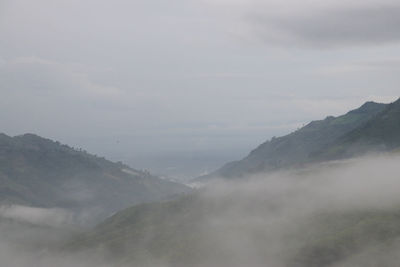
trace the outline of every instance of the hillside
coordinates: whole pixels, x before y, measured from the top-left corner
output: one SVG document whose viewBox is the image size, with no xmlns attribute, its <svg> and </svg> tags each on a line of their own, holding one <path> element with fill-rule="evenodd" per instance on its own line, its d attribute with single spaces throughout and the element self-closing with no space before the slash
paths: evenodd
<svg viewBox="0 0 400 267">
<path fill-rule="evenodd" d="M 381 112 L 361 126 L 342 136 L 330 144 L 313 154 L 312 157 L 321 160 L 339 159 L 352 157 L 370 152 L 385 151 L 390 151 L 400 147 L 400 99 L 390 104 Z"/>
<path fill-rule="evenodd" d="M 188 187 L 178 184 L 163 180 L 146 172 L 135 170 L 121 163 L 115 163 L 80 150 L 31 134 L 13 137 L 1 133 L 0 138 L 0 204 L 17 204 L 41 207 L 57 207 L 78 210 L 86 209 L 97 214 L 108 214 L 138 203 L 163 199 L 169 196 L 189 191 Z"/>
<path fill-rule="evenodd" d="M 371 102 L 367 102 L 359 108 L 351 111 L 341 116 L 337 117 L 330 116 L 322 120 L 312 122 L 292 133 L 282 137 L 274 138 L 262 144 L 254 150 L 244 159 L 226 164 L 222 168 L 206 176 L 197 178 L 195 181 L 201 183 L 217 177 L 230 178 L 240 177 L 246 175 L 266 171 L 271 171 L 283 168 L 299 166 L 302 164 L 315 160 L 315 158 L 311 158 L 310 154 L 320 150 L 340 137 L 362 125 L 386 108 L 387 104 L 382 104 Z"/>
<path fill-rule="evenodd" d="M 311 169 L 306 172 L 292 172 L 243 181 L 229 181 L 204 188 L 192 194 L 171 201 L 139 205 L 119 212 L 88 232 L 80 235 L 65 245 L 64 249 L 81 252 L 99 249 L 102 255 L 111 262 L 110 266 L 145 266 L 168 267 L 211 266 L 234 267 L 244 266 L 259 267 L 263 266 L 308 267 L 339 266 L 397 266 L 396 255 L 399 247 L 400 233 L 400 198 L 398 194 L 398 157 L 376 159 L 329 166 L 323 164 L 316 169 Z M 379 176 L 381 169 L 387 170 L 384 177 Z"/>
<path fill-rule="evenodd" d="M 69 249 L 76 250 L 82 250 L 102 247 L 102 252 L 109 259 L 115 262 L 145 266 L 247 266 L 251 255 L 257 255 L 257 259 L 252 260 L 255 264 L 249 266 L 264 266 L 261 264 L 270 262 L 271 233 L 267 233 L 271 223 L 242 225 L 240 221 L 232 222 L 222 229 L 222 225 L 212 225 L 211 220 L 218 219 L 217 212 L 222 206 L 212 207 L 216 204 L 191 197 L 164 203 L 144 204 L 121 212 L 99 225 L 91 232 L 81 236 L 68 244 Z M 296 226 L 283 224 L 287 227 L 287 234 L 278 233 L 286 254 L 283 260 L 285 264 L 276 266 L 305 267 L 314 267 L 330 266 L 347 258 L 356 255 L 367 247 L 379 257 L 373 260 L 383 263 L 385 259 L 380 250 L 390 250 L 396 247 L 396 242 L 400 237 L 400 213 L 398 209 L 387 211 L 372 210 L 349 212 L 336 212 L 318 213 L 304 221 L 299 222 Z M 238 238 L 243 238 L 243 244 L 229 244 L 229 240 L 233 242 L 238 242 Z M 250 247 L 246 247 L 250 239 Z M 201 204 L 202 208 L 198 209 Z"/>
</svg>

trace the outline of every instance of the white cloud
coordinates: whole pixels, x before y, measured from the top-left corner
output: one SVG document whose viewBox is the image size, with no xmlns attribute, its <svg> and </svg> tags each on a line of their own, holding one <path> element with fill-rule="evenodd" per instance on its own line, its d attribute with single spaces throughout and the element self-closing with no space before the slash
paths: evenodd
<svg viewBox="0 0 400 267">
<path fill-rule="evenodd" d="M 0 207 L 0 217 L 16 220 L 16 221 L 29 223 L 38 225 L 55 226 L 61 226 L 66 224 L 70 224 L 74 223 L 74 214 L 65 210 L 56 208 L 49 209 L 43 208 L 25 206 L 17 205 L 4 205 Z"/>
</svg>

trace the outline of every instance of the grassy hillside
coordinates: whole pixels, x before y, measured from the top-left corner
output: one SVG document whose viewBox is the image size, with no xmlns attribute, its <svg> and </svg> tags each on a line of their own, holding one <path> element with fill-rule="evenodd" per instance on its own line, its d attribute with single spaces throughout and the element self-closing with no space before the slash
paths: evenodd
<svg viewBox="0 0 400 267">
<path fill-rule="evenodd" d="M 146 172 L 135 170 L 121 163 L 114 163 L 81 150 L 77 150 L 62 144 L 30 134 L 13 137 L 1 134 L 0 139 L 0 202 L 29 205 L 43 207 L 58 207 L 74 209 L 80 209 L 89 208 L 98 211 L 103 211 L 107 214 L 138 203 L 159 200 L 172 195 L 188 191 L 185 186 L 160 179 Z"/>
<path fill-rule="evenodd" d="M 203 211 L 197 208 L 198 200 L 195 195 L 189 195 L 176 200 L 159 203 L 142 204 L 123 211 L 116 214 L 99 225 L 92 231 L 84 235 L 81 235 L 67 245 L 68 249 L 77 250 L 82 250 L 100 247 L 104 249 L 103 253 L 107 253 L 112 258 L 118 258 L 120 262 L 137 263 L 143 266 L 149 266 L 166 261 L 176 264 L 186 264 L 198 262 L 207 254 L 204 250 L 211 252 L 205 247 L 201 246 L 202 235 L 196 229 L 201 228 Z M 196 210 L 192 208 L 196 206 Z"/>
<path fill-rule="evenodd" d="M 386 108 L 387 105 L 371 102 L 367 102 L 359 108 L 351 111 L 344 115 L 337 117 L 330 116 L 323 120 L 315 121 L 288 135 L 282 137 L 274 138 L 262 144 L 254 150 L 245 158 L 239 161 L 233 162 L 227 164 L 217 171 L 206 176 L 197 178 L 195 182 L 203 182 L 218 177 L 230 178 L 239 177 L 253 173 L 276 170 L 281 168 L 294 167 L 315 160 L 309 156 L 313 153 L 320 150 L 340 137 L 362 125 Z"/>
<path fill-rule="evenodd" d="M 386 156 L 364 158 L 316 164 L 302 169 L 288 170 L 240 180 L 223 180 L 205 187 L 193 193 L 171 201 L 139 205 L 119 212 L 88 232 L 82 234 L 68 242 L 64 248 L 74 251 L 98 251 L 111 261 L 111 266 L 202 267 L 217 266 L 221 267 L 262 266 L 286 267 L 361 266 L 397 266 L 400 246 L 400 200 L 398 175 L 400 168 L 398 155 L 394 153 Z"/>
<path fill-rule="evenodd" d="M 287 228 L 276 243 L 285 248 L 275 253 L 269 230 L 270 222 L 267 221 L 249 225 L 243 224 L 239 221 L 232 221 L 224 227 L 218 225 L 218 212 L 223 204 L 199 199 L 194 196 L 189 196 L 171 202 L 140 205 L 118 213 L 98 226 L 91 232 L 76 239 L 68 245 L 69 249 L 80 250 L 102 248 L 102 253 L 119 264 L 138 264 L 138 266 L 264 266 L 276 261 L 274 266 L 315 267 L 329 266 L 341 262 L 366 251 L 378 254 L 375 258 L 371 259 L 362 266 L 394 266 L 392 262 L 384 265 L 386 259 L 384 253 L 397 248 L 400 235 L 400 209 L 384 210 L 369 210 L 345 212 L 320 212 L 294 224 L 283 223 Z M 239 239 L 243 244 L 235 243 Z"/>
<path fill-rule="evenodd" d="M 319 151 L 312 156 L 320 160 L 344 158 L 358 155 L 373 151 L 390 151 L 400 147 L 400 99 L 388 105 L 383 111 L 379 113 L 366 123 L 342 136 Z"/>
</svg>

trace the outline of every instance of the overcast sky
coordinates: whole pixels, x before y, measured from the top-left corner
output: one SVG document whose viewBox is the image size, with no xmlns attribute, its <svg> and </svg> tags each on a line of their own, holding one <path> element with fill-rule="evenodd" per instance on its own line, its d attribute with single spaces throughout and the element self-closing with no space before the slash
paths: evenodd
<svg viewBox="0 0 400 267">
<path fill-rule="evenodd" d="M 216 164 L 239 157 L 270 137 L 287 133 L 311 120 L 344 113 L 368 100 L 383 102 L 393 101 L 399 96 L 400 68 L 400 2 L 396 0 L 313 0 L 96 0 L 0 0 L 0 113 L 1 131 L 11 135 L 33 132 L 116 159 L 131 160 L 152 167 L 141 159 L 147 158 L 155 161 L 155 155 L 189 155 L 200 152 L 206 158 L 214 154 Z"/>
</svg>

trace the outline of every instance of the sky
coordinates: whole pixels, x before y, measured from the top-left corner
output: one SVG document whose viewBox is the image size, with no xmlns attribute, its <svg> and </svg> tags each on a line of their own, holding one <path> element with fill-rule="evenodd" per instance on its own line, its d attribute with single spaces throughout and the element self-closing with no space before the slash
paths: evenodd
<svg viewBox="0 0 400 267">
<path fill-rule="evenodd" d="M 195 176 L 216 168 L 226 162 L 243 157 L 252 149 L 273 136 L 285 135 L 312 120 L 321 119 L 329 115 L 339 115 L 358 107 L 366 101 L 391 102 L 399 97 L 400 67 L 400 4 L 397 0 L 349 0 L 345 1 L 287 0 L 95 0 L 0 0 L 0 114 L 1 132 L 11 135 L 34 133 L 116 160 L 121 160 L 137 168 L 146 168 L 161 174 L 181 176 Z"/>
</svg>

